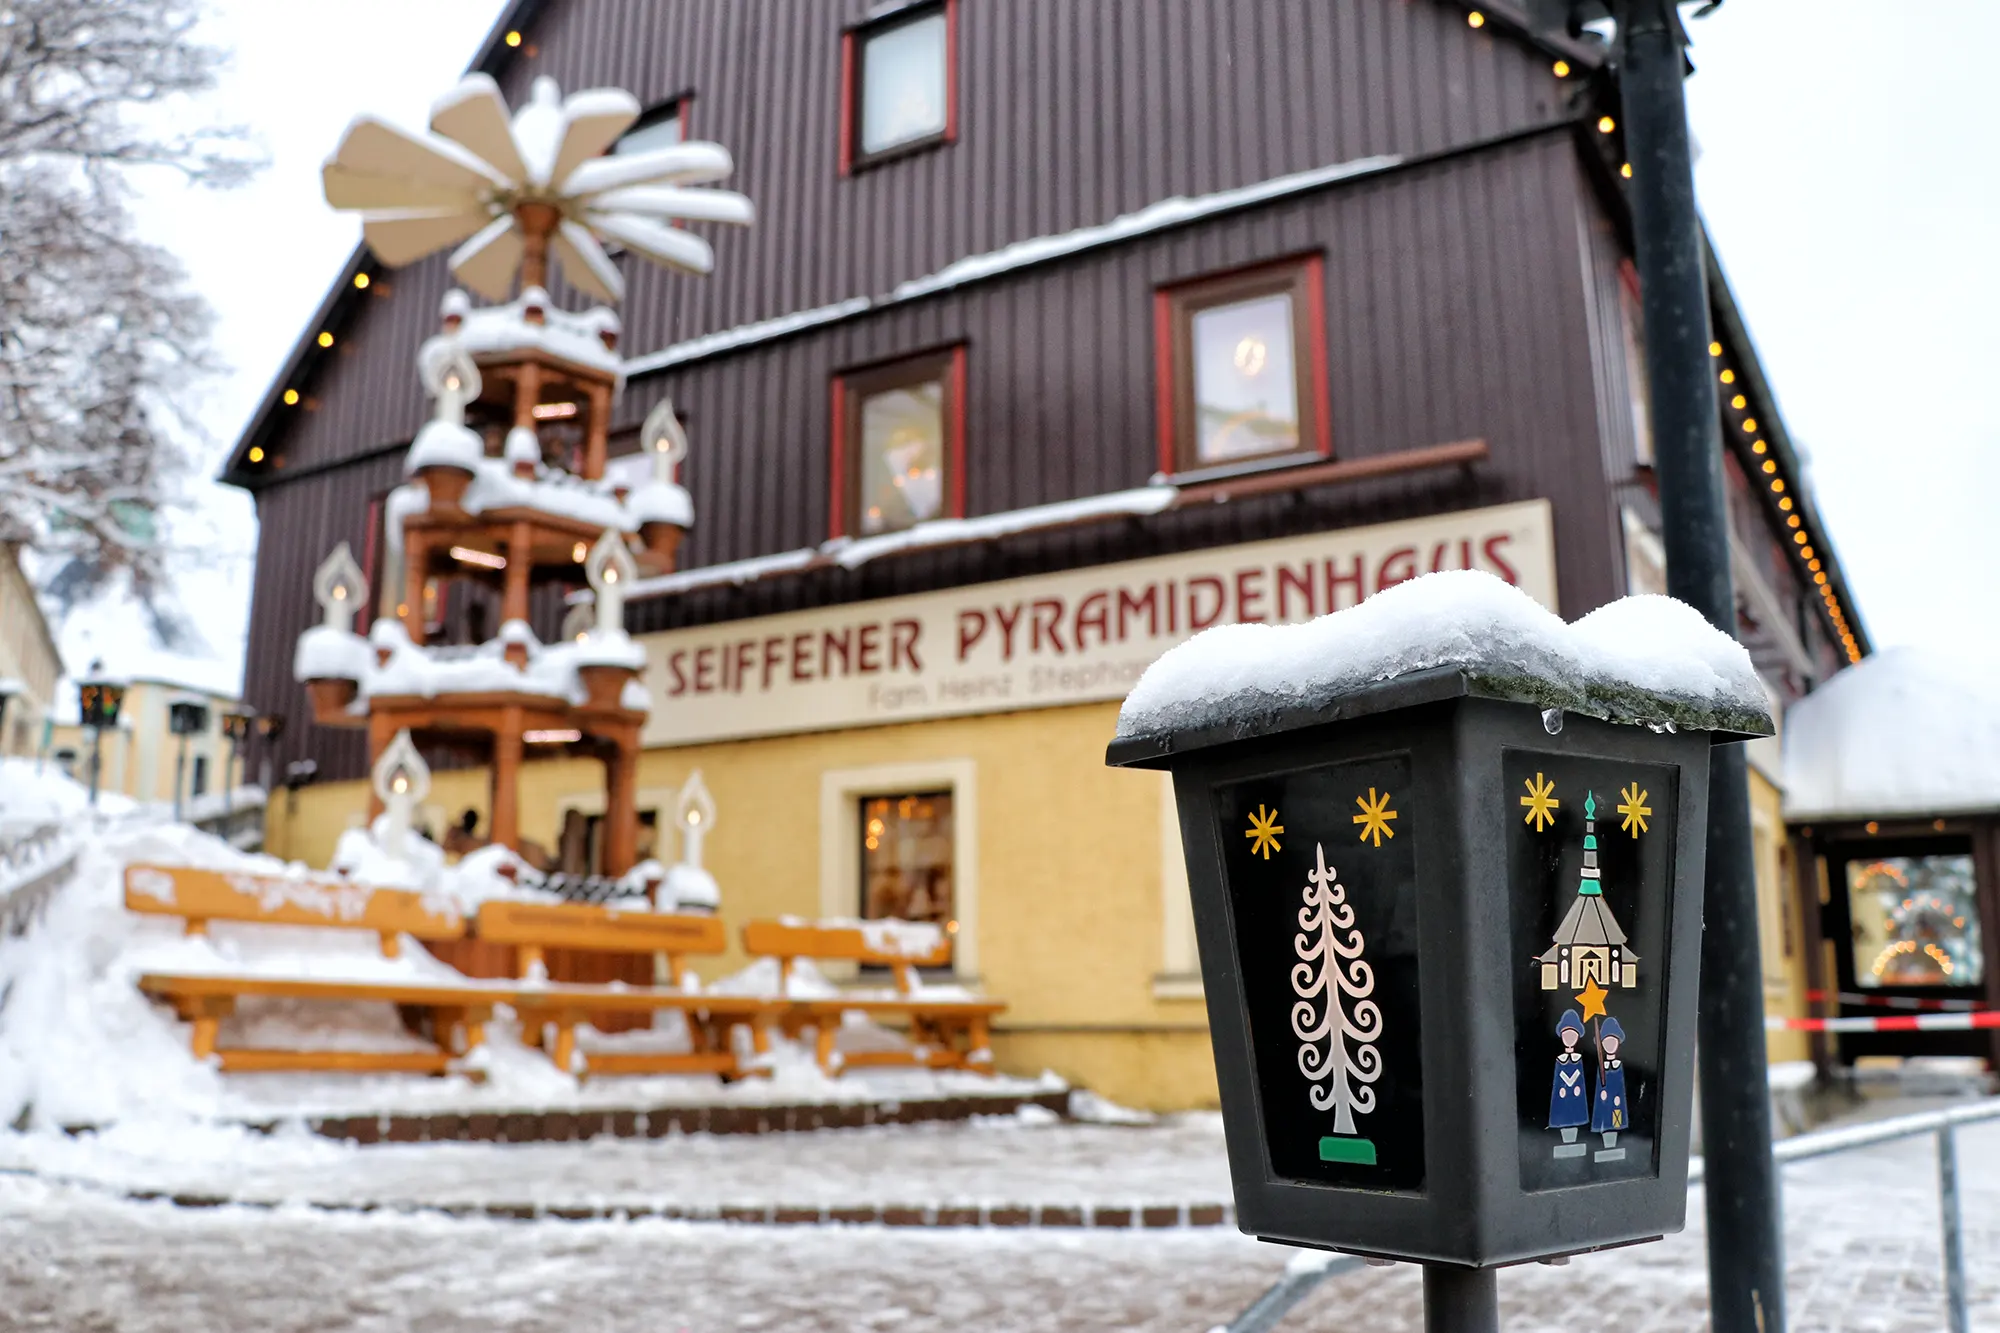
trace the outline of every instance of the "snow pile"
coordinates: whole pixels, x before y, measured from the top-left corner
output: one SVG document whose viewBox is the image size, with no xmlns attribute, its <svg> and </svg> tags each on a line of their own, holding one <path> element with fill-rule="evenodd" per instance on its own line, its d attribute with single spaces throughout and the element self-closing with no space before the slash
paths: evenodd
<svg viewBox="0 0 2000 1333">
<path fill-rule="evenodd" d="M 405 473 L 410 474 L 429 466 L 449 466 L 473 472 L 484 456 L 484 441 L 478 433 L 460 423 L 435 419 L 429 421 L 420 429 L 405 457 Z"/>
<path fill-rule="evenodd" d="M 526 350 L 539 350 L 567 362 L 611 375 L 617 387 L 623 387 L 623 359 L 605 342 L 607 333 L 614 341 L 621 328 L 616 313 L 601 306 L 574 313 L 557 307 L 543 288 L 530 286 L 513 300 L 501 305 L 472 308 L 469 300 L 444 307 L 448 317 L 456 314 L 460 322 L 455 334 L 466 351 L 478 357 L 499 357 Z M 539 312 L 539 323 L 529 319 L 530 308 Z"/>
<path fill-rule="evenodd" d="M 1662 596 L 1627 597 L 1567 625 L 1519 589 L 1484 571 L 1457 570 L 1429 574 L 1388 589 L 1356 606 L 1298 625 L 1236 624 L 1209 629 L 1164 654 L 1143 675 L 1120 710 L 1119 737 L 1157 737 L 1197 728 L 1230 726 L 1246 733 L 1290 710 L 1327 708 L 1372 685 L 1426 670 L 1455 667 L 1489 694 L 1616 721 L 1766 734 L 1772 730 L 1768 698 L 1746 650 L 1683 604 Z"/>
<path fill-rule="evenodd" d="M 84 815 L 89 808 L 88 787 L 68 776 L 52 762 L 22 757 L 0 757 L 0 832 L 23 833 L 46 824 L 63 822 Z M 132 799 L 118 793 L 100 792 L 98 809 L 106 815 L 121 814 L 135 808 Z M 79 767 L 86 767 L 87 757 Z"/>
<path fill-rule="evenodd" d="M 1946 814 L 2000 809 L 2000 661 L 1973 653 L 1901 646 L 1880 652 L 1841 672 L 1787 709 L 1782 770 L 1787 818 L 1799 819 Z"/>
<path fill-rule="evenodd" d="M 678 863 L 666 869 L 659 893 L 661 911 L 703 910 L 713 912 L 720 906 L 720 889 L 714 877 L 704 868 L 683 863 Z M 657 866 L 658 862 L 650 862 L 646 865 Z"/>
</svg>

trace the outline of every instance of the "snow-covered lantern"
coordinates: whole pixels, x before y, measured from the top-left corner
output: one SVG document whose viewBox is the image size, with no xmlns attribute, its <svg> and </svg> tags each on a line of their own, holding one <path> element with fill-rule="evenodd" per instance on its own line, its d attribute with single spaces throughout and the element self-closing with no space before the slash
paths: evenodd
<svg viewBox="0 0 2000 1333">
<path fill-rule="evenodd" d="M 431 782 L 430 770 L 415 746 L 409 730 L 399 731 L 378 757 L 372 771 L 372 782 L 375 794 L 385 807 L 379 840 L 383 851 L 394 858 L 403 856 L 412 821 L 412 815 L 429 793 Z"/>
<path fill-rule="evenodd" d="M 646 652 L 624 629 L 624 600 L 637 575 L 637 566 L 623 533 L 607 528 L 592 547 L 585 560 L 585 575 L 594 594 L 594 621 L 573 650 L 579 676 L 587 695 L 589 711 L 625 710 L 627 692 L 646 662 Z M 578 628 L 566 619 L 565 630 Z"/>
<path fill-rule="evenodd" d="M 1630 597 L 1569 625 L 1491 575 L 1457 572 L 1423 578 L 1310 624 L 1214 629 L 1165 654 L 1128 696 L 1108 762 L 1171 772 L 1190 887 L 1240 1228 L 1265 1239 L 1476 1270 L 1659 1237 L 1684 1225 L 1710 745 L 1771 733 L 1767 700 L 1746 652 L 1681 603 Z"/>
<path fill-rule="evenodd" d="M 457 336 L 449 332 L 427 340 L 418 354 L 421 380 L 436 402 L 434 417 L 419 430 L 405 458 L 405 471 L 426 487 L 432 512 L 456 512 L 484 454 L 484 439 L 464 422 L 467 405 L 477 400 L 483 385 L 478 367 Z M 464 300 L 463 293 L 454 292 L 449 295 Z M 452 306 L 447 301 L 447 324 Z"/>
<path fill-rule="evenodd" d="M 688 453 L 687 437 L 669 399 L 664 398 L 647 414 L 640 432 L 641 447 L 650 464 L 650 477 L 626 498 L 627 512 L 636 524 L 655 573 L 672 572 L 680 543 L 694 524 L 693 504 L 687 491 L 678 483 L 678 469 Z"/>
<path fill-rule="evenodd" d="M 329 725 L 345 724 L 347 709 L 356 697 L 368 658 L 365 645 L 352 631 L 367 591 L 367 580 L 344 540 L 333 549 L 315 572 L 313 594 L 322 611 L 322 624 L 302 632 L 295 653 L 294 674 L 306 687 L 317 718 Z"/>
</svg>

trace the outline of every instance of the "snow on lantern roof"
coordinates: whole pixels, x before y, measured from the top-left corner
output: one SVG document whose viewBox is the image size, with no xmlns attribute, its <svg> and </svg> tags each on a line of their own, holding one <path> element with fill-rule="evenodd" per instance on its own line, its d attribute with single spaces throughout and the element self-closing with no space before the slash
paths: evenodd
<svg viewBox="0 0 2000 1333">
<path fill-rule="evenodd" d="M 325 198 L 335 208 L 362 212 L 366 242 L 383 262 L 397 268 L 452 245 L 451 270 L 469 287 L 492 300 L 504 299 L 527 259 L 527 282 L 541 283 L 541 246 L 552 251 L 572 285 L 598 301 L 622 300 L 624 279 L 602 246 L 609 241 L 659 264 L 701 274 L 713 268 L 713 252 L 705 241 L 667 223 L 673 218 L 750 224 L 755 214 L 747 198 L 729 191 L 691 188 L 722 179 L 734 169 L 729 153 L 718 144 L 694 141 L 613 157 L 605 152 L 640 115 L 640 103 L 628 92 L 610 88 L 583 90 L 564 98 L 552 78 L 537 78 L 527 102 L 511 114 L 495 80 L 474 72 L 433 105 L 429 132 L 404 131 L 368 115 L 352 121 L 322 172 Z"/>
<path fill-rule="evenodd" d="M 2000 810 L 2000 664 L 1990 655 L 1920 647 L 1899 647 L 1881 651 L 1842 671 L 1786 710 L 1782 767 L 1786 818 L 1804 820 L 1956 814 Z"/>
<path fill-rule="evenodd" d="M 568 363 L 605 373 L 621 386 L 624 379 L 623 361 L 614 348 L 622 326 L 615 312 L 601 306 L 574 313 L 555 307 L 541 287 L 531 287 L 513 300 L 491 306 L 471 307 L 469 302 L 455 314 L 447 310 L 447 319 L 458 319 L 454 334 L 460 345 L 475 356 L 495 357 L 535 349 Z"/>
<path fill-rule="evenodd" d="M 1334 708 L 1387 680 L 1454 667 L 1483 694 L 1616 721 L 1760 735 L 1772 731 L 1768 698 L 1746 651 L 1684 604 L 1659 596 L 1626 597 L 1567 625 L 1521 590 L 1481 570 L 1432 573 L 1394 587 L 1350 608 L 1298 625 L 1237 624 L 1213 628 L 1168 651 L 1144 673 L 1120 710 L 1118 738 L 1159 738 L 1210 728 L 1241 736 L 1260 734 L 1285 714 Z"/>
</svg>

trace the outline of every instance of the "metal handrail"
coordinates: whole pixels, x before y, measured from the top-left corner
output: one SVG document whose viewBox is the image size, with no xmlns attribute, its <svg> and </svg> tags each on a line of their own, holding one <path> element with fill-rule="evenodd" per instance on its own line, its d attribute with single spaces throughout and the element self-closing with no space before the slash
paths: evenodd
<svg viewBox="0 0 2000 1333">
<path fill-rule="evenodd" d="M 1938 1111 L 1911 1114 L 1863 1124 L 1803 1134 L 1773 1143 L 1772 1156 L 1780 1165 L 1842 1153 L 1927 1134 L 1937 1138 L 1944 1272 L 1949 1333 L 1969 1333 L 1955 1130 L 1967 1124 L 2000 1121 L 2000 1096 Z M 1290 1311 L 1326 1279 L 1361 1268 L 1362 1260 L 1349 1258 L 1294 1266 L 1225 1327 L 1227 1333 L 1268 1333 Z M 1690 1158 L 1688 1180 L 1690 1188 L 1705 1180 L 1705 1160 Z"/>
</svg>

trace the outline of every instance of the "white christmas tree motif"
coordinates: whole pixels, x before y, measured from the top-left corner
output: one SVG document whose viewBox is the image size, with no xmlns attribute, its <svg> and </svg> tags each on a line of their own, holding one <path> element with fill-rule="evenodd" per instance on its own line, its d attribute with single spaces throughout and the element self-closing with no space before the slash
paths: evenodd
<svg viewBox="0 0 2000 1333">
<path fill-rule="evenodd" d="M 1374 1084 L 1383 1070 L 1376 1043 L 1382 1032 L 1382 1014 L 1372 995 L 1375 980 L 1371 965 L 1362 957 L 1365 941 L 1335 871 L 1327 866 L 1322 845 L 1315 844 L 1316 865 L 1304 890 L 1294 951 L 1302 961 L 1292 969 L 1292 984 L 1298 999 L 1292 1010 L 1292 1029 L 1301 1042 L 1297 1065 L 1312 1085 L 1309 1095 L 1315 1109 L 1335 1109 L 1334 1135 L 1355 1136 L 1354 1115 L 1370 1113 L 1376 1107 Z M 1323 1140 L 1320 1155 L 1327 1160 L 1373 1160 L 1372 1150 L 1363 1158 L 1331 1151 Z"/>
</svg>

